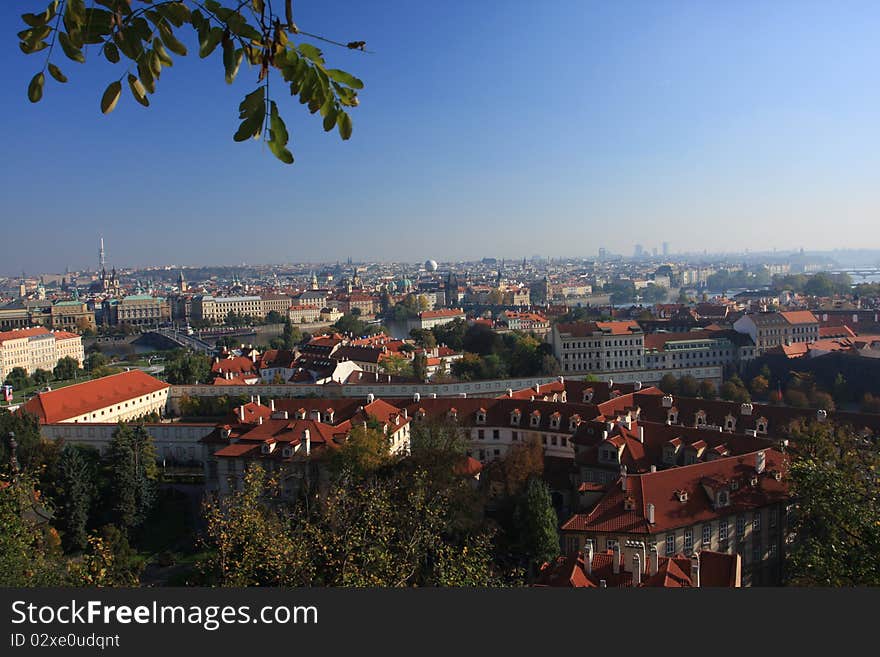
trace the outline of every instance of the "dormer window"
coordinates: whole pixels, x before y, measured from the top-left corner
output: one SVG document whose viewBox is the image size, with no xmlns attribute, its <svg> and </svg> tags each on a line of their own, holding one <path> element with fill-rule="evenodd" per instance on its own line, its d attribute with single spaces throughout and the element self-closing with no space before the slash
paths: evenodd
<svg viewBox="0 0 880 657">
<path fill-rule="evenodd" d="M 306 419 L 306 409 L 302 408 L 299 408 L 296 414 L 296 418 L 301 420 Z"/>
<path fill-rule="evenodd" d="M 569 431 L 575 431 L 580 422 L 580 415 L 572 415 L 569 420 Z"/>
<path fill-rule="evenodd" d="M 560 425 L 561 417 L 559 413 L 554 413 L 551 417 L 551 428 L 558 429 Z"/>
<path fill-rule="evenodd" d="M 701 410 L 701 411 L 697 412 L 695 416 L 695 426 L 698 427 L 706 426 L 706 416 L 705 412 Z"/>
<path fill-rule="evenodd" d="M 533 427 L 538 427 L 540 423 L 540 414 L 538 411 L 534 411 L 530 417 L 530 425 Z"/>
<path fill-rule="evenodd" d="M 731 491 L 735 491 L 738 490 L 739 486 L 739 482 L 736 480 L 732 480 L 730 483 L 730 487 Z"/>
<path fill-rule="evenodd" d="M 511 425 L 518 426 L 521 420 L 521 412 L 517 409 L 513 411 L 512 410 L 510 418 Z"/>
<path fill-rule="evenodd" d="M 729 493 L 725 490 L 720 490 L 717 495 L 716 504 L 718 508 L 722 508 L 729 505 Z"/>
<path fill-rule="evenodd" d="M 624 510 L 631 511 L 635 509 L 635 499 L 631 496 L 627 495 L 624 499 Z"/>
<path fill-rule="evenodd" d="M 732 415 L 728 415 L 725 419 L 725 429 L 732 432 L 735 428 L 736 423 L 736 419 Z"/>
<path fill-rule="evenodd" d="M 681 503 L 685 503 L 688 499 L 688 495 L 687 491 L 683 490 L 679 490 L 675 492 L 675 493 L 677 500 Z"/>
<path fill-rule="evenodd" d="M 566 391 L 564 391 L 560 394 L 559 401 L 562 403 L 567 403 L 567 395 Z"/>
<path fill-rule="evenodd" d="M 758 433 L 767 434 L 767 427 L 768 423 L 767 419 L 762 417 L 757 420 L 756 425 L 756 430 Z"/>
<path fill-rule="evenodd" d="M 668 411 L 667 416 L 667 422 L 670 424 L 677 424 L 678 420 L 678 413 L 677 409 L 673 408 Z"/>
<path fill-rule="evenodd" d="M 417 413 L 417 418 L 421 420 L 425 418 L 426 417 L 426 413 L 425 409 L 421 408 L 420 408 Z"/>
<path fill-rule="evenodd" d="M 482 408 L 477 411 L 476 417 L 476 422 L 479 424 L 486 424 L 486 410 Z"/>
<path fill-rule="evenodd" d="M 283 448 L 282 454 L 284 458 L 288 458 L 292 457 L 293 453 L 293 448 L 288 445 Z"/>
<path fill-rule="evenodd" d="M 582 402 L 587 403 L 591 403 L 593 399 L 594 393 L 593 389 L 588 389 L 583 392 Z"/>
</svg>

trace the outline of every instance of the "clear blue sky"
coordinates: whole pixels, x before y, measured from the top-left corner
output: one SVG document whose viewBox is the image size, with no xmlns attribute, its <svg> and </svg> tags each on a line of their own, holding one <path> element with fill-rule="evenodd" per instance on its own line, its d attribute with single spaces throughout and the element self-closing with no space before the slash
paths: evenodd
<svg viewBox="0 0 880 657">
<path fill-rule="evenodd" d="M 279 164 L 258 142 L 233 143 L 238 101 L 256 86 L 256 71 L 243 69 L 235 85 L 224 84 L 219 49 L 206 61 L 192 54 L 164 71 L 150 109 L 141 108 L 126 92 L 114 113 L 104 117 L 97 106 L 104 87 L 122 71 L 98 60 L 83 65 L 56 58 L 71 81 L 65 86 L 48 79 L 43 102 L 32 106 L 25 93 L 29 78 L 42 67 L 42 53 L 22 56 L 16 39 L 21 11 L 36 11 L 41 1 L 2 1 L 4 36 L 0 42 L 4 157 L 0 166 L 0 200 L 5 228 L 0 254 L 0 272 L 60 270 L 94 264 L 98 234 L 104 234 L 109 261 L 116 265 L 240 263 L 365 259 L 410 260 L 595 254 L 600 245 L 629 255 L 635 242 L 650 248 L 668 240 L 673 250 L 880 247 L 880 5 L 876 2 L 668 2 L 340 0 L 296 0 L 296 20 L 302 29 L 344 40 L 364 39 L 375 55 L 326 47 L 327 60 L 365 80 L 350 142 L 328 134 L 293 98 L 279 96 L 297 160 L 292 167 Z"/>
</svg>

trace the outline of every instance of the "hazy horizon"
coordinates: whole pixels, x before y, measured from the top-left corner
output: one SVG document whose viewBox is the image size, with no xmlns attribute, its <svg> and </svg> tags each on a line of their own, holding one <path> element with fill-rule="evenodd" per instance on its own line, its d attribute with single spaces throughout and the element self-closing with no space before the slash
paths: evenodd
<svg viewBox="0 0 880 657">
<path fill-rule="evenodd" d="M 8 236 L 0 249 L 0 269 L 5 274 L 95 267 L 98 236 L 105 238 L 108 263 L 121 266 L 307 262 L 469 260 L 482 258 L 592 257 L 600 247 L 630 257 L 637 242 L 649 252 L 668 241 L 672 252 L 880 249 L 876 226 L 880 204 L 880 91 L 874 83 L 880 52 L 880 6 L 875 3 L 747 2 L 724 5 L 695 2 L 532 2 L 426 3 L 329 1 L 297 4 L 297 22 L 303 29 L 343 40 L 364 39 L 375 55 L 322 47 L 330 64 L 365 80 L 350 142 L 323 133 L 320 122 L 286 94 L 276 98 L 289 127 L 296 164 L 284 167 L 256 143 L 234 144 L 238 102 L 256 86 L 256 71 L 243 69 L 236 83 L 226 88 L 219 52 L 203 61 L 193 52 L 163 72 L 149 109 L 140 108 L 126 92 L 113 114 L 102 117 L 97 105 L 103 89 L 122 69 L 91 60 L 85 66 L 52 56 L 71 81 L 64 86 L 48 79 L 43 101 L 33 106 L 26 97 L 27 82 L 43 65 L 44 53 L 23 56 L 13 35 L 21 12 L 43 8 L 40 2 L 3 3 L 0 14 L 10 27 L 1 45 L 7 101 L 0 110 L 7 133 L 0 191 Z"/>
</svg>

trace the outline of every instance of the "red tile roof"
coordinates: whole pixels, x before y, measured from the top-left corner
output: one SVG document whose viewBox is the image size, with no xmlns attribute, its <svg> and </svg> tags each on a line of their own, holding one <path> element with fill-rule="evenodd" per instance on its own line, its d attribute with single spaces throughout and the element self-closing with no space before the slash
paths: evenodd
<svg viewBox="0 0 880 657">
<path fill-rule="evenodd" d="M 46 392 L 39 393 L 22 407 L 23 411 L 33 414 L 43 423 L 61 422 L 139 397 L 167 389 L 169 385 L 138 369 Z"/>
</svg>

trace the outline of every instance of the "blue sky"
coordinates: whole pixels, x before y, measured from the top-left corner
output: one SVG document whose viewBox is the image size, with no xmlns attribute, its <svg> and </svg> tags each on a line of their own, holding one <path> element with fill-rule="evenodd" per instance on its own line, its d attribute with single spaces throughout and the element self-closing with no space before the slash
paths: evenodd
<svg viewBox="0 0 880 657">
<path fill-rule="evenodd" d="M 342 40 L 365 40 L 374 55 L 324 47 L 328 62 L 365 80 L 351 141 L 343 142 L 283 92 L 278 97 L 297 163 L 284 167 L 259 142 L 233 143 L 240 97 L 256 87 L 256 71 L 243 68 L 235 85 L 225 85 L 219 49 L 205 61 L 192 53 L 164 71 L 149 109 L 142 108 L 126 93 L 111 116 L 100 115 L 99 100 L 105 86 L 123 71 L 95 58 L 84 65 L 53 57 L 71 80 L 65 86 L 48 79 L 43 100 L 34 106 L 26 99 L 27 82 L 43 65 L 42 53 L 24 57 L 16 42 L 20 12 L 38 10 L 42 1 L 18 0 L 0 5 L 6 35 L 0 42 L 4 154 L 0 167 L 0 211 L 8 227 L 0 251 L 0 272 L 64 270 L 93 264 L 101 233 L 112 264 L 222 264 L 334 260 L 405 260 L 594 255 L 601 246 L 630 255 L 635 242 L 650 248 L 668 240 L 673 250 L 880 247 L 877 221 L 880 208 L 880 4 L 873 2 L 670 2 L 335 0 L 294 2 L 300 28 Z"/>
</svg>

